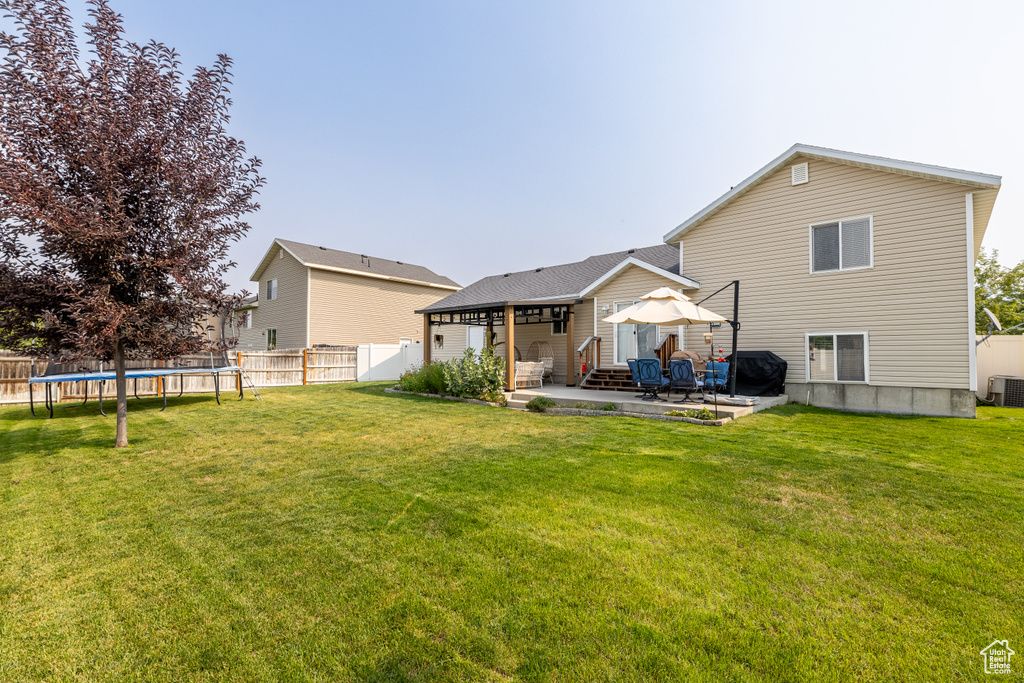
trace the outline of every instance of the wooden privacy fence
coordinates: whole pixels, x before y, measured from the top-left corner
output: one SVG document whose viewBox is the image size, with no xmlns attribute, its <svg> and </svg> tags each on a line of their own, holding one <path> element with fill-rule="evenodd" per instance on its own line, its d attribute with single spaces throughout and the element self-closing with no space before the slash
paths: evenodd
<svg viewBox="0 0 1024 683">
<path fill-rule="evenodd" d="M 267 351 L 228 352 L 228 361 L 242 367 L 256 387 L 288 386 L 356 381 L 356 347 L 339 346 Z M 28 379 L 31 375 L 32 359 L 13 352 L 0 351 L 0 404 L 27 404 L 29 400 Z M 168 396 L 183 393 L 213 393 L 214 377 L 206 375 L 128 379 L 128 396 L 160 396 L 165 384 Z M 172 361 L 157 361 L 139 360 L 125 362 L 128 369 L 146 367 L 211 367 L 211 357 L 208 353 L 180 357 Z M 55 383 L 56 400 L 84 400 L 86 390 L 93 401 L 98 395 L 100 381 Z M 238 376 L 234 373 L 221 373 L 219 380 L 221 392 L 238 391 Z M 96 359 L 74 362 L 73 367 L 97 371 L 102 367 Z M 113 398 L 116 394 L 114 380 L 103 381 L 103 398 Z M 36 400 L 42 401 L 42 388 L 37 386 Z M 224 362 L 215 355 L 215 364 L 220 365 Z M 108 363 L 102 366 L 108 371 L 112 365 Z"/>
</svg>

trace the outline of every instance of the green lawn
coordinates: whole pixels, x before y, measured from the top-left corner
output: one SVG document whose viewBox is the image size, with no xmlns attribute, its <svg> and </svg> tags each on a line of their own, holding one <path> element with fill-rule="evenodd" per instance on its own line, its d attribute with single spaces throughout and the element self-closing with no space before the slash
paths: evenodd
<svg viewBox="0 0 1024 683">
<path fill-rule="evenodd" d="M 1024 653 L 1024 410 L 981 409 L 978 421 L 857 415 L 787 405 L 719 428 L 634 419 L 545 416 L 408 396 L 385 396 L 379 384 L 267 389 L 265 404 L 184 397 L 160 414 L 158 401 L 131 401 L 129 450 L 113 450 L 113 419 L 98 417 L 95 406 L 59 406 L 55 420 L 29 419 L 27 407 L 0 408 L 0 681 L 153 681 L 770 680 L 984 680 L 979 650 L 998 637 Z M 1012 661 L 1015 677 L 1024 671 L 1024 654 Z"/>
</svg>

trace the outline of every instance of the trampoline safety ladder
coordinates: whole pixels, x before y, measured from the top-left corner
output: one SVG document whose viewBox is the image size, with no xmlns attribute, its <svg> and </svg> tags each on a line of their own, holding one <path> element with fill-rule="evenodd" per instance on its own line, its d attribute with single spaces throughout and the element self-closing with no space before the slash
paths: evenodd
<svg viewBox="0 0 1024 683">
<path fill-rule="evenodd" d="M 259 401 L 263 400 L 256 386 L 252 381 L 250 376 L 245 369 L 240 369 L 239 373 L 243 380 L 245 385 L 252 393 L 255 399 Z"/>
</svg>

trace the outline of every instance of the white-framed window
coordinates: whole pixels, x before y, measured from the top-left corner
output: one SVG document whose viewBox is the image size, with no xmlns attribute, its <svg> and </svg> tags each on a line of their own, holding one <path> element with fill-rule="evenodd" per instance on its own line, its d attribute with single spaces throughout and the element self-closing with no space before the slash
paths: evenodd
<svg viewBox="0 0 1024 683">
<path fill-rule="evenodd" d="M 873 267 L 873 216 L 858 217 L 810 225 L 810 273 L 834 272 Z"/>
<path fill-rule="evenodd" d="M 267 342 L 267 350 L 269 351 L 276 350 L 277 344 L 277 332 L 276 328 L 268 328 L 266 332 Z"/>
<path fill-rule="evenodd" d="M 242 325 L 243 329 L 252 329 L 254 321 L 254 310 L 247 310 L 242 313 L 243 319 L 243 323 Z"/>
<path fill-rule="evenodd" d="M 278 279 L 271 279 L 266 281 L 266 288 L 267 300 L 274 300 L 278 298 Z"/>
<path fill-rule="evenodd" d="M 567 320 L 556 320 L 551 323 L 551 336 L 565 336 L 567 333 Z"/>
<path fill-rule="evenodd" d="M 869 336 L 867 331 L 855 331 L 853 332 L 805 333 L 805 349 L 806 381 L 811 382 L 832 382 L 865 383 L 869 382 L 868 343 Z"/>
</svg>

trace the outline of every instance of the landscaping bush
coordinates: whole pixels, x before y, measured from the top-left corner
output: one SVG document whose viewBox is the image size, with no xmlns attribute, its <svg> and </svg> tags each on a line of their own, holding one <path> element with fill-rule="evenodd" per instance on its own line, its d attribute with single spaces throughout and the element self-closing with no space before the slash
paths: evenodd
<svg viewBox="0 0 1024 683">
<path fill-rule="evenodd" d="M 616 411 L 617 409 L 614 403 L 609 402 L 598 409 L 604 411 Z"/>
<path fill-rule="evenodd" d="M 555 401 L 547 397 L 539 396 L 530 400 L 525 406 L 527 410 L 534 412 L 544 412 L 548 409 L 557 405 Z"/>
<path fill-rule="evenodd" d="M 664 415 L 678 417 L 685 417 L 703 420 L 715 420 L 717 419 L 713 412 L 706 408 L 700 408 L 702 409 L 677 410 L 667 411 Z"/>
<path fill-rule="evenodd" d="M 502 387 L 504 372 L 504 360 L 494 356 L 490 350 L 486 349 L 477 354 L 471 349 L 467 349 L 462 358 L 452 360 L 445 362 L 430 362 L 403 374 L 398 383 L 398 388 L 404 391 L 470 398 L 492 402 L 505 403 Z"/>
<path fill-rule="evenodd" d="M 473 349 L 466 349 L 462 358 L 450 360 L 443 365 L 445 388 L 450 395 L 466 398 L 479 399 L 494 402 L 505 402 L 502 390 L 504 371 L 504 360 L 495 356 L 490 349 L 484 349 L 477 355 Z"/>
<path fill-rule="evenodd" d="M 415 369 L 407 371 L 399 379 L 398 387 L 404 391 L 445 395 L 444 363 L 436 362 L 429 362 Z"/>
</svg>

